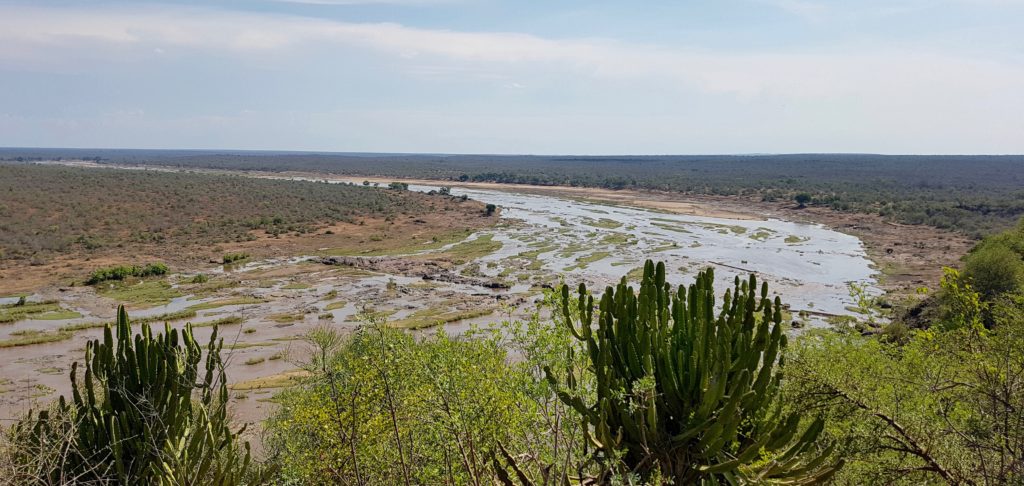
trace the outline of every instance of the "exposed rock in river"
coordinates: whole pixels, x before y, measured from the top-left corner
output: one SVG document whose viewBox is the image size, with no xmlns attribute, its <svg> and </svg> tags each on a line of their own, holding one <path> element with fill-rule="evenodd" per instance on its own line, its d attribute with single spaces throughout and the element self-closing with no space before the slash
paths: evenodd
<svg viewBox="0 0 1024 486">
<path fill-rule="evenodd" d="M 347 266 L 370 271 L 414 277 L 418 277 L 424 280 L 476 286 L 491 289 L 507 289 L 511 288 L 508 283 L 498 280 L 460 275 L 449 270 L 440 262 L 432 260 L 385 257 L 330 256 L 320 259 L 321 263 L 329 265 Z"/>
</svg>

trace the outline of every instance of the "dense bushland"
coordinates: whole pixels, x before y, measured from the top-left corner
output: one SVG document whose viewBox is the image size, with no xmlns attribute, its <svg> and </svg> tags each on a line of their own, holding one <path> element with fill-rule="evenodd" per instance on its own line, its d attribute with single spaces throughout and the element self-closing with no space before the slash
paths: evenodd
<svg viewBox="0 0 1024 486">
<path fill-rule="evenodd" d="M 235 176 L 148 171 L 104 170 L 52 166 L 0 163 L 0 259 L 25 259 L 44 261 L 58 254 L 74 251 L 117 251 L 145 244 L 189 246 L 246 241 L 254 238 L 253 231 L 260 230 L 272 234 L 298 234 L 311 232 L 327 224 L 353 221 L 363 217 L 385 217 L 399 213 L 422 214 L 431 210 L 427 195 L 329 183 L 263 179 Z"/>
<path fill-rule="evenodd" d="M 940 291 L 915 308 L 914 329 L 899 319 L 888 327 L 901 330 L 872 337 L 857 334 L 842 326 L 834 331 L 812 331 L 801 337 L 791 355 L 786 391 L 793 407 L 823 414 L 827 419 L 826 434 L 843 446 L 840 452 L 848 462 L 836 479 L 839 484 L 916 484 L 940 482 L 951 484 L 1020 484 L 1024 479 L 1024 286 L 1019 269 L 1024 265 L 1024 219 L 1014 229 L 985 238 L 965 257 L 964 271 L 945 268 Z"/>
<path fill-rule="evenodd" d="M 810 195 L 809 204 L 827 206 L 838 210 L 876 213 L 900 222 L 931 225 L 977 236 L 1008 228 L 1024 214 L 1024 156 L 890 156 L 863 154 L 811 154 L 712 156 L 548 156 L 349 154 L 254 152 L 59 149 L 3 149 L 0 159 L 88 159 L 103 163 L 168 165 L 182 167 L 277 171 L 300 170 L 344 174 L 547 185 L 561 185 L 615 189 L 638 188 L 715 195 L 736 195 L 769 200 L 791 201 L 798 194 Z"/>
<path fill-rule="evenodd" d="M 625 283 L 605 291 L 597 309 L 585 287 L 572 299 L 567 291 L 548 294 L 547 302 L 561 311 L 554 326 L 535 318 L 525 326 L 507 323 L 502 331 L 454 339 L 442 333 L 418 342 L 405 333 L 377 325 L 364 328 L 346 339 L 324 329 L 310 335 L 314 358 L 307 368 L 314 378 L 281 396 L 281 411 L 268 425 L 287 481 L 332 484 L 406 484 L 581 483 L 692 484 L 698 482 L 767 482 L 811 483 L 829 477 L 841 462 L 819 438 L 823 422 L 782 410 L 779 394 L 785 339 L 781 332 L 781 306 L 752 280 L 740 282 L 725 295 L 722 311 L 716 311 L 712 273 L 702 274 L 694 285 L 673 290 L 665 281 L 664 266 L 647 263 L 639 294 Z M 506 349 L 521 358 L 510 362 Z"/>
</svg>

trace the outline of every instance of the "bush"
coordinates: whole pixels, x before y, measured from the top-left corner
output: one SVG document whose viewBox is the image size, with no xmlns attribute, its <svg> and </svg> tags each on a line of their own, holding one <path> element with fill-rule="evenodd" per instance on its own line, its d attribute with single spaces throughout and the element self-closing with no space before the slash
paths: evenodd
<svg viewBox="0 0 1024 486">
<path fill-rule="evenodd" d="M 240 261 L 250 258 L 250 254 L 243 252 L 237 253 L 230 253 L 223 255 L 222 260 L 223 264 L 229 264 Z"/>
<path fill-rule="evenodd" d="M 800 208 L 804 208 L 812 200 L 812 196 L 807 193 L 799 193 L 794 196 L 794 200 Z"/>
<path fill-rule="evenodd" d="M 140 277 L 159 276 L 168 273 L 169 269 L 164 263 L 155 263 L 142 266 L 133 265 L 127 266 L 126 265 L 103 268 L 94 271 L 86 282 L 86 284 L 91 285 L 113 280 L 118 281 L 130 277 Z"/>
<path fill-rule="evenodd" d="M 1024 261 L 1020 254 L 1001 244 L 989 244 L 981 247 L 969 254 L 965 260 L 964 273 L 971 281 L 974 287 L 986 299 L 991 299 L 1001 294 L 1017 291 L 1024 285 Z"/>
<path fill-rule="evenodd" d="M 828 417 L 827 435 L 841 444 L 846 463 L 835 484 L 880 484 L 903 485 L 938 484 L 1024 484 L 1024 464 L 1020 460 L 1019 444 L 1024 443 L 1024 331 L 1024 307 L 995 307 L 993 329 L 985 330 L 965 326 L 946 331 L 937 331 L 938 326 L 911 334 L 904 343 L 891 344 L 875 338 L 812 331 L 800 337 L 790 353 L 785 392 L 789 407 L 795 410 L 816 410 Z"/>
<path fill-rule="evenodd" d="M 496 338 L 456 340 L 441 333 L 417 343 L 411 335 L 377 325 L 360 329 L 347 338 L 326 327 L 308 334 L 314 358 L 306 367 L 313 375 L 306 384 L 279 395 L 281 409 L 269 422 L 270 446 L 282 463 L 284 483 L 306 484 L 486 484 L 479 478 L 489 470 L 487 460 L 498 441 L 506 440 L 523 429 L 525 416 L 520 407 L 529 402 L 520 385 L 523 375 L 511 371 L 506 364 L 506 354 Z"/>
</svg>

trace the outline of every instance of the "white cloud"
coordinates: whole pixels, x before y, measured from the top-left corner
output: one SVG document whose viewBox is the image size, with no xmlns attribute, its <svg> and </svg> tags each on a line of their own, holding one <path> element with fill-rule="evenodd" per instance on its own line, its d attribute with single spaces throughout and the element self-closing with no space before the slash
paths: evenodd
<svg viewBox="0 0 1024 486">
<path fill-rule="evenodd" d="M 467 0 L 273 0 L 283 3 L 318 5 L 366 5 L 373 4 L 406 5 L 413 6 L 422 5 L 431 5 L 457 3 L 461 3 Z"/>
<path fill-rule="evenodd" d="M 930 9 L 948 10 L 952 7 L 960 6 L 975 9 L 1002 9 L 1024 7 L 1024 0 L 859 0 L 855 1 L 841 0 L 749 0 L 755 3 L 767 5 L 774 7 L 813 23 L 822 24 L 830 22 L 880 17 L 911 15 Z"/>
<path fill-rule="evenodd" d="M 590 78 L 658 80 L 708 92 L 750 97 L 769 95 L 798 97 L 875 96 L 920 98 L 924 95 L 940 97 L 936 101 L 973 96 L 1024 85 L 1024 70 L 1020 66 L 945 54 L 893 49 L 807 53 L 729 53 L 628 44 L 600 39 L 551 39 L 519 33 L 463 32 L 414 28 L 392 23 L 349 23 L 290 16 L 254 14 L 200 9 L 171 8 L 123 10 L 95 10 L 0 7 L 0 62 L 28 58 L 57 64 L 68 61 L 65 47 L 87 48 L 89 55 L 113 60 L 130 59 L 134 48 L 147 54 L 172 46 L 189 49 L 253 53 L 302 51 L 329 45 L 363 48 L 408 64 L 409 71 L 445 71 L 501 69 L 542 70 L 571 70 Z"/>
<path fill-rule="evenodd" d="M 953 145 L 962 137 L 970 137 L 977 152 L 986 147 L 1019 147 L 1024 111 L 1024 68 L 1013 57 L 985 59 L 938 50 L 886 45 L 837 46 L 813 51 L 717 51 L 676 46 L 634 44 L 605 39 L 556 39 L 518 33 L 468 32 L 417 28 L 391 23 L 351 23 L 291 16 L 170 7 L 118 9 L 39 8 L 0 6 L 0 68 L 15 70 L 26 64 L 34 68 L 103 70 L 103 64 L 204 53 L 243 63 L 275 58 L 295 63 L 345 61 L 335 52 L 342 49 L 363 53 L 416 80 L 433 83 L 468 79 L 493 83 L 506 93 L 547 91 L 556 99 L 596 85 L 593 104 L 600 105 L 605 98 L 625 100 L 615 89 L 644 90 L 708 102 L 700 116 L 690 118 L 682 101 L 672 107 L 675 112 L 659 120 L 637 109 L 630 118 L 609 112 L 593 118 L 550 112 L 536 118 L 498 113 L 479 117 L 445 113 L 452 143 L 463 133 L 479 133 L 475 140 L 483 147 L 488 133 L 486 119 L 505 120 L 510 145 L 525 128 L 514 131 L 518 123 L 547 128 L 529 133 L 529 140 L 545 140 L 554 151 L 561 136 L 556 128 L 579 124 L 579 147 L 603 126 L 634 131 L 653 147 L 658 136 L 672 138 L 675 132 L 701 133 L 708 119 L 718 127 L 720 138 L 752 136 L 742 151 L 772 150 L 774 133 L 788 133 L 790 142 L 823 133 L 813 149 L 841 149 L 831 140 L 881 141 L 881 147 L 900 147 L 902 135 L 918 151 L 926 139 Z M 446 126 L 429 122 L 440 115 L 426 112 L 405 133 L 428 138 Z M 715 110 L 726 105 L 734 118 L 750 112 L 751 120 L 733 120 Z M 608 144 L 615 143 L 614 130 L 604 129 Z M 575 84 L 544 86 L 551 79 Z M 422 146 L 431 150 L 445 150 L 444 146 Z"/>
</svg>

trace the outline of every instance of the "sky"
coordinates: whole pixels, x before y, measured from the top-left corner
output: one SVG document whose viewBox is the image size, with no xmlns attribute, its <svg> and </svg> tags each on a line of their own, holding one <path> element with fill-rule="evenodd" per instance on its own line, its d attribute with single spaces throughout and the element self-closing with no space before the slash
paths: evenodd
<svg viewBox="0 0 1024 486">
<path fill-rule="evenodd" d="M 176 148 L 385 152 L 553 154 L 707 154 L 827 152 L 949 154 L 1024 154 L 1024 0 L 736 0 L 616 1 L 594 0 L 227 0 L 148 2 L 0 0 L 0 147 Z"/>
</svg>

